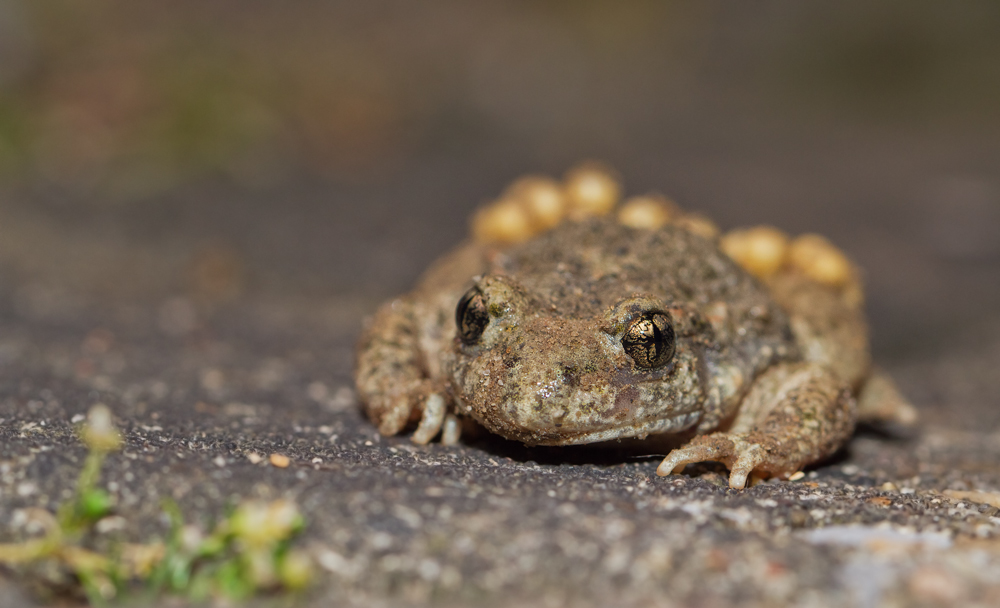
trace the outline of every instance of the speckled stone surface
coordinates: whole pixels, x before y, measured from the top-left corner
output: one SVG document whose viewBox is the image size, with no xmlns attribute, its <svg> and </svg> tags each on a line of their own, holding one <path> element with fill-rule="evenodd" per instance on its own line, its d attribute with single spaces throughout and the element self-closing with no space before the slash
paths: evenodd
<svg viewBox="0 0 1000 608">
<path fill-rule="evenodd" d="M 823 606 L 998 605 L 1000 598 L 1000 399 L 995 389 L 1000 360 L 1000 258 L 995 248 L 958 258 L 935 248 L 926 228 L 942 216 L 933 201 L 923 206 L 907 196 L 950 174 L 949 163 L 917 163 L 896 171 L 895 197 L 886 197 L 876 161 L 859 162 L 851 145 L 832 153 L 825 173 L 790 177 L 778 157 L 764 163 L 760 180 L 790 178 L 787 197 L 775 203 L 768 189 L 745 191 L 730 157 L 691 158 L 683 141 L 659 160 L 621 159 L 627 182 L 685 193 L 684 205 L 709 211 L 725 227 L 748 223 L 748 205 L 759 205 L 756 221 L 779 224 L 792 231 L 824 229 L 866 268 L 877 358 L 922 410 L 924 425 L 914 432 L 862 428 L 845 450 L 798 481 L 763 483 L 740 492 L 725 488 L 723 469 L 692 466 L 681 476 L 657 478 L 657 456 L 586 448 L 529 449 L 483 434 L 454 447 L 412 445 L 405 437 L 382 438 L 361 414 L 350 387 L 352 350 L 363 316 L 380 299 L 406 288 L 427 262 L 460 238 L 469 209 L 514 175 L 479 158 L 410 168 L 371 188 L 314 186 L 248 194 L 210 185 L 135 209 L 99 208 L 72 212 L 38 195 L 5 193 L 0 238 L 0 542 L 25 534 L 13 525 L 17 509 L 57 506 L 69 493 L 85 452 L 71 429 L 93 403 L 107 403 L 126 435 L 125 449 L 109 458 L 102 483 L 115 498 L 127 538 L 135 540 L 165 533 L 159 499 L 173 497 L 191 521 L 209 522 L 234 500 L 290 496 L 302 507 L 309 525 L 300 542 L 316 556 L 322 575 L 303 603 L 318 606 L 482 605 L 487 606 Z M 216 299 L 189 286 L 187 274 L 203 243 L 213 238 L 236 251 L 247 274 L 236 297 Z M 5 571 L 0 580 L 0 605 L 19 605 L 30 600 Z M 268 464 L 272 452 L 290 457 L 287 469 Z M 815 201 L 846 201 L 834 211 Z M 976 177 L 998 189 L 995 174 Z M 974 491 L 979 503 L 954 493 Z"/>
</svg>

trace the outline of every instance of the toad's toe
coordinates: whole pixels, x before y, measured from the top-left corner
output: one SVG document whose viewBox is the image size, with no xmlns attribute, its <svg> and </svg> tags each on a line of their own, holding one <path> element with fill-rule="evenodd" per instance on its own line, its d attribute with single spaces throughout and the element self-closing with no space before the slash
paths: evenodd
<svg viewBox="0 0 1000 608">
<path fill-rule="evenodd" d="M 747 480 L 749 476 L 756 467 L 765 462 L 766 456 L 764 449 L 758 444 L 752 444 L 740 447 L 735 463 L 732 466 L 729 481 L 729 486 L 734 489 L 743 489 L 746 485 Z"/>
<path fill-rule="evenodd" d="M 444 422 L 447 409 L 445 401 L 438 393 L 432 393 L 426 398 L 420 422 L 417 429 L 412 435 L 412 439 L 415 443 L 422 444 L 427 444 L 434 438 L 441 429 Z"/>
<path fill-rule="evenodd" d="M 706 461 L 717 460 L 722 456 L 721 452 L 717 447 L 706 445 L 691 445 L 685 447 L 672 450 L 659 465 L 656 472 L 658 476 L 667 476 L 686 465 Z"/>
<path fill-rule="evenodd" d="M 410 400 L 408 396 L 399 396 L 386 404 L 382 407 L 373 407 L 372 409 L 377 412 L 376 418 L 379 432 L 384 436 L 391 436 L 400 433 L 409 421 L 411 411 Z"/>
</svg>

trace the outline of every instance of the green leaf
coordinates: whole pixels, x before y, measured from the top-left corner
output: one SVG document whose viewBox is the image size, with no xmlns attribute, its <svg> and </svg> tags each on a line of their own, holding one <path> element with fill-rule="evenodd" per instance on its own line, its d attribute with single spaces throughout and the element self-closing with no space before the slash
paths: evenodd
<svg viewBox="0 0 1000 608">
<path fill-rule="evenodd" d="M 78 507 L 78 511 L 82 519 L 93 521 L 100 519 L 110 512 L 112 505 L 111 497 L 104 491 L 99 489 L 90 489 L 83 492 L 79 498 Z"/>
</svg>

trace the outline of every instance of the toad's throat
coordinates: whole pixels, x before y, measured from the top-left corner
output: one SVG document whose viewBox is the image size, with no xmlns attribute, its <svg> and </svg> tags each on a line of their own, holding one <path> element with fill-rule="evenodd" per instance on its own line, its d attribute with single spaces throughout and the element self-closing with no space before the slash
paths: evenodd
<svg viewBox="0 0 1000 608">
<path fill-rule="evenodd" d="M 491 416 L 473 416 L 490 431 L 509 439 L 519 441 L 527 445 L 555 446 L 588 444 L 623 438 L 644 438 L 649 435 L 683 432 L 695 426 L 701 417 L 701 412 L 689 412 L 666 417 L 622 425 L 611 423 L 598 427 L 569 429 L 557 424 L 549 426 L 535 425 L 528 427 L 512 424 L 510 420 L 499 420 Z"/>
</svg>

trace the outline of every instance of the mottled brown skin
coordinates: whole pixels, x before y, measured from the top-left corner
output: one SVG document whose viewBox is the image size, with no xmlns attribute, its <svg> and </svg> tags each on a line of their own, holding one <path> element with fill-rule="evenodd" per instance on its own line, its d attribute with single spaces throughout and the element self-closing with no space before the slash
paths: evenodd
<svg viewBox="0 0 1000 608">
<path fill-rule="evenodd" d="M 869 373 L 867 334 L 857 291 L 819 285 L 785 270 L 764 284 L 747 274 L 711 241 L 674 226 L 653 230 L 631 229 L 606 219 L 565 224 L 524 244 L 502 250 L 466 244 L 432 268 L 414 292 L 383 305 L 370 322 L 359 344 L 356 383 L 368 414 L 384 435 L 400 433 L 410 422 L 419 422 L 413 440 L 424 444 L 441 432 L 443 443 L 458 441 L 459 417 L 472 417 L 492 432 L 532 445 L 568 445 L 669 433 L 697 433 L 688 444 L 671 452 L 657 470 L 663 476 L 689 463 L 714 459 L 731 469 L 730 486 L 742 489 L 749 475 L 785 477 L 832 453 L 851 435 L 857 415 L 855 398 Z M 674 331 L 673 355 L 663 366 L 643 367 L 623 348 L 623 337 L 637 318 L 653 313 L 665 315 Z M 478 290 L 489 319 L 472 341 L 456 335 L 455 307 L 470 287 Z"/>
</svg>

